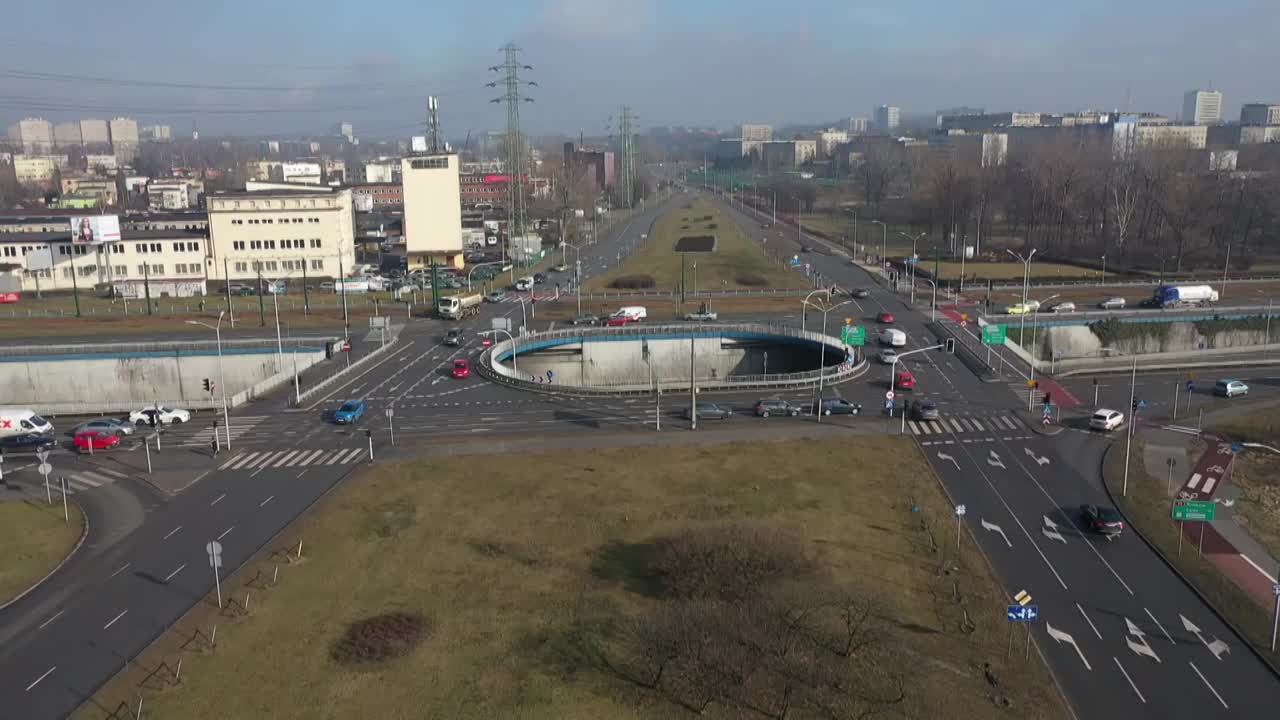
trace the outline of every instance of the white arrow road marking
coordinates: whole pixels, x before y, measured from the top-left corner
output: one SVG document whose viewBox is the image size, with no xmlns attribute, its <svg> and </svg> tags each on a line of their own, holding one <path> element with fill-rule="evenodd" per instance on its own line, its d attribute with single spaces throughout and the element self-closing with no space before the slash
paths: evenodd
<svg viewBox="0 0 1280 720">
<path fill-rule="evenodd" d="M 937 456 L 940 460 L 952 462 L 955 466 L 957 470 L 960 470 L 958 463 L 953 456 L 942 452 L 938 452 Z"/>
<path fill-rule="evenodd" d="M 990 523 L 984 519 L 980 519 L 980 524 L 985 530 L 997 533 L 1004 539 L 1008 547 L 1012 547 L 1011 541 L 1010 541 L 1005 533 L 1000 526 Z"/>
<path fill-rule="evenodd" d="M 1065 643 L 1069 644 L 1075 649 L 1081 660 L 1087 669 L 1092 670 L 1092 668 L 1074 639 L 1070 634 L 1057 630 L 1050 624 L 1046 623 L 1046 628 L 1049 636 L 1059 643 Z"/>
<path fill-rule="evenodd" d="M 990 451 L 987 460 L 989 465 L 1003 469 L 1007 469 L 1000 457 L 995 451 Z"/>
<path fill-rule="evenodd" d="M 1044 526 L 1041 532 L 1048 538 L 1056 540 L 1066 544 L 1066 540 L 1059 531 L 1057 525 L 1047 516 L 1043 516 Z"/>
<path fill-rule="evenodd" d="M 1142 703 L 1145 704 L 1146 702 L 1145 698 L 1139 690 L 1127 672 L 1121 664 L 1118 658 L 1113 657 L 1114 661 Z"/>
<path fill-rule="evenodd" d="M 1193 662 L 1188 662 L 1191 667 L 1223 706 L 1225 709 L 1229 707 L 1221 695 L 1217 692 L 1200 671 L 1194 664 Z"/>
<path fill-rule="evenodd" d="M 1226 643 L 1215 637 L 1212 642 L 1206 641 L 1200 628 L 1184 616 L 1180 615 L 1179 616 L 1186 630 L 1193 633 L 1206 647 L 1213 654 L 1216 659 L 1221 660 L 1221 655 L 1230 651 L 1229 647 Z"/>
<path fill-rule="evenodd" d="M 1050 464 L 1049 458 L 1042 456 L 1038 456 L 1029 448 L 1024 448 L 1027 455 L 1040 466 L 1044 466 Z"/>
<path fill-rule="evenodd" d="M 1102 639 L 1102 636 L 1096 627 L 1079 603 L 1074 603 L 1081 614 L 1094 632 L 1098 639 Z"/>
<path fill-rule="evenodd" d="M 1206 469 L 1206 472 L 1213 473 L 1220 475 L 1225 472 L 1225 468 L 1220 465 L 1216 465 L 1210 467 Z"/>
<path fill-rule="evenodd" d="M 1129 619 L 1125 618 L 1126 625 L 1129 635 L 1125 639 L 1128 646 L 1133 652 L 1139 655 L 1145 655 L 1154 659 L 1158 662 L 1162 662 L 1145 639 L 1145 633 Z M 1132 638 L 1137 637 L 1136 643 Z"/>
</svg>

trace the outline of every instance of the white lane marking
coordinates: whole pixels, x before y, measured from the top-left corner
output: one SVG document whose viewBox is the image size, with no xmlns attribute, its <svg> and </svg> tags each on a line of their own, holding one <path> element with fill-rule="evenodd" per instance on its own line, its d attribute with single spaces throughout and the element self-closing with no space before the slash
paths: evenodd
<svg viewBox="0 0 1280 720">
<path fill-rule="evenodd" d="M 109 628 L 113 625 L 125 615 L 127 614 L 128 610 L 124 610 L 103 626 L 103 631 Z"/>
<path fill-rule="evenodd" d="M 1212 476 L 1208 476 L 1202 489 L 1202 492 L 1206 494 L 1210 494 L 1218 479 Z"/>
<path fill-rule="evenodd" d="M 366 452 L 366 448 L 354 448 L 348 455 L 339 462 L 342 464 L 346 464 L 357 460 L 362 453 Z"/>
<path fill-rule="evenodd" d="M 1274 583 L 1278 582 L 1276 576 L 1273 576 L 1246 555 L 1241 552 L 1240 557 L 1244 560 L 1261 574 L 1270 582 Z"/>
<path fill-rule="evenodd" d="M 281 456 L 271 464 L 271 467 L 280 467 L 286 464 L 287 461 L 297 455 L 299 451 L 295 450 Z"/>
<path fill-rule="evenodd" d="M 259 457 L 263 453 L 256 451 L 242 456 L 233 464 L 229 464 L 228 468 L 231 469 L 236 470 L 244 468 L 251 462 Z"/>
<path fill-rule="evenodd" d="M 969 421 L 975 426 L 978 431 L 984 431 L 987 429 L 976 419 L 970 419 Z"/>
<path fill-rule="evenodd" d="M 1102 639 L 1102 636 L 1094 624 L 1079 603 L 1074 603 L 1081 614 L 1094 632 L 1098 639 Z"/>
<path fill-rule="evenodd" d="M 950 422 L 955 432 L 964 432 L 966 428 L 959 423 L 956 419 L 951 419 Z"/>
<path fill-rule="evenodd" d="M 1190 478 L 1187 484 L 1187 487 L 1193 490 L 1197 488 L 1202 477 L 1200 473 L 1193 473 Z"/>
<path fill-rule="evenodd" d="M 55 620 L 66 611 L 64 610 L 60 610 L 55 614 L 38 626 L 38 629 L 42 629 L 51 623 Z"/>
<path fill-rule="evenodd" d="M 187 565 L 184 563 L 164 578 L 166 583 L 183 570 Z"/>
<path fill-rule="evenodd" d="M 922 425 L 918 425 L 916 421 L 909 421 L 908 424 L 911 429 L 912 434 L 916 435 L 927 434 L 922 431 Z"/>
<path fill-rule="evenodd" d="M 235 462 L 239 460 L 243 456 L 239 454 L 235 454 L 229 459 L 220 466 L 219 465 L 219 470 L 227 469 Z"/>
<path fill-rule="evenodd" d="M 1222 697 L 1210 683 L 1192 661 L 1188 661 L 1191 667 L 1222 705 L 1225 709 L 1229 709 L 1228 705 Z"/>
<path fill-rule="evenodd" d="M 234 529 L 233 525 L 222 532 L 216 539 L 221 540 Z"/>
<path fill-rule="evenodd" d="M 1148 609 L 1144 607 L 1144 611 L 1152 621 L 1160 630 L 1172 644 L 1176 644 L 1172 637 L 1162 625 Z"/>
<path fill-rule="evenodd" d="M 166 540 L 181 530 L 183 526 L 177 526 L 161 539 Z"/>
<path fill-rule="evenodd" d="M 259 507 L 261 508 L 263 507 L 274 499 L 274 495 L 270 495 L 264 500 L 260 503 Z"/>
<path fill-rule="evenodd" d="M 56 670 L 56 666 L 52 666 L 44 673 L 37 678 L 29 685 L 25 689 L 26 693 L 30 691 Z"/>
<path fill-rule="evenodd" d="M 132 563 L 127 563 L 121 567 L 108 577 L 113 578 L 121 573 L 127 569 Z"/>
<path fill-rule="evenodd" d="M 302 469 L 298 474 L 295 479 L 300 478 L 307 472 L 307 469 Z"/>
<path fill-rule="evenodd" d="M 1113 656 L 1113 659 L 1125 678 L 1129 683 L 1131 687 L 1142 703 L 1145 704 L 1146 702 L 1145 698 L 1138 689 L 1133 681 L 1118 659 Z"/>
<path fill-rule="evenodd" d="M 210 507 L 214 506 L 226 497 L 226 492 L 220 495 L 210 503 Z"/>
<path fill-rule="evenodd" d="M 298 464 L 301 466 L 306 466 L 311 464 L 327 451 L 320 449 L 310 453 L 304 458 L 300 459 Z"/>
</svg>

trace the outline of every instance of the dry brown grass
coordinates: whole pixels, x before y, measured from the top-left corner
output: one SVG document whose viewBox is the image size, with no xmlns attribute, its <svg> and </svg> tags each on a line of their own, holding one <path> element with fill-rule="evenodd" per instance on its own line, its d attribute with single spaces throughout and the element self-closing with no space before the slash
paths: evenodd
<svg viewBox="0 0 1280 720">
<path fill-rule="evenodd" d="M 802 442 L 624 448 L 499 457 L 387 462 L 354 477 L 288 535 L 305 539 L 306 560 L 281 569 L 279 587 L 255 595 L 253 616 L 232 625 L 223 618 L 215 655 L 179 651 L 182 639 L 214 622 L 209 610 L 198 610 L 143 658 L 134 674 L 117 678 L 98 698 L 104 707 L 137 696 L 138 673 L 183 656 L 183 685 L 146 699 L 149 718 L 313 717 L 446 718 L 672 718 L 689 713 L 620 677 L 583 648 L 582 637 L 611 631 L 658 603 L 635 574 L 647 546 L 685 530 L 743 522 L 791 532 L 839 586 L 867 594 L 883 608 L 884 648 L 911 679 L 905 708 L 911 716 L 963 720 L 1001 716 L 994 698 L 1008 696 L 1020 718 L 1067 718 L 1044 669 L 1020 658 L 1004 664 L 1007 622 L 982 609 L 1004 603 L 1003 594 L 971 548 L 958 566 L 938 544 L 951 536 L 950 507 L 915 447 L 903 440 L 879 437 Z M 401 658 L 354 669 L 334 663 L 328 650 L 352 622 L 385 612 L 419 613 L 432 629 L 419 647 Z M 893 478 L 871 470 L 886 454 L 897 458 Z M 714 703 L 706 717 L 733 717 L 737 714 Z M 244 574 L 223 584 L 224 593 L 238 594 Z M 984 665 L 1003 682 L 994 688 L 984 676 Z M 79 717 L 100 717 L 100 710 L 85 711 Z M 271 565 L 264 557 L 249 572 Z"/>
<path fill-rule="evenodd" d="M 70 522 L 64 522 L 61 502 L 48 506 L 42 498 L 38 500 L 15 500 L 0 502 L 0 548 L 4 549 L 4 561 L 0 563 L 0 604 L 4 603 L 44 576 L 65 558 L 81 537 L 84 520 L 77 505 L 68 505 Z"/>
</svg>

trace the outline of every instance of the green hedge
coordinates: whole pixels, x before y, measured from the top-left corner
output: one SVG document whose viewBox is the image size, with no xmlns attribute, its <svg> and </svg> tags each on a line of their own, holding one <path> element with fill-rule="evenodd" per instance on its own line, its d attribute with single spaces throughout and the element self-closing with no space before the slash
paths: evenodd
<svg viewBox="0 0 1280 720">
<path fill-rule="evenodd" d="M 1104 347 L 1112 346 L 1118 342 L 1154 337 L 1160 339 L 1162 348 L 1170 332 L 1170 325 L 1166 323 L 1125 323 L 1116 318 L 1110 318 L 1090 323 L 1087 327 L 1098 337 Z"/>
<path fill-rule="evenodd" d="M 1194 324 L 1197 331 L 1203 336 L 1209 339 L 1210 346 L 1212 346 L 1214 337 L 1221 333 L 1232 331 L 1246 331 L 1265 332 L 1268 327 L 1267 318 L 1263 316 L 1255 316 L 1241 319 L 1219 319 L 1196 321 Z"/>
</svg>

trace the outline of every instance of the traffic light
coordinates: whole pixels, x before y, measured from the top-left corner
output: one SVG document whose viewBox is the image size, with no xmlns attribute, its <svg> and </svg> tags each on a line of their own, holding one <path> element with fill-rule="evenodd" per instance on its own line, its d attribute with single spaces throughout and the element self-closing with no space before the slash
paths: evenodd
<svg viewBox="0 0 1280 720">
<path fill-rule="evenodd" d="M 1136 413 L 1138 409 L 1139 405 L 1139 401 L 1135 398 L 1132 402 L 1132 411 Z"/>
<path fill-rule="evenodd" d="M 365 434 L 367 438 L 371 438 L 371 429 L 365 429 Z"/>
<path fill-rule="evenodd" d="M 945 341 L 945 352 L 949 354 L 954 354 L 955 352 L 956 342 L 954 338 L 947 338 Z"/>
<path fill-rule="evenodd" d="M 158 411 L 153 411 L 148 414 L 148 424 L 150 428 L 155 428 L 157 424 L 157 419 Z"/>
<path fill-rule="evenodd" d="M 212 384 L 210 378 L 205 378 L 203 381 L 203 387 L 204 391 L 208 393 L 212 393 Z"/>
</svg>

